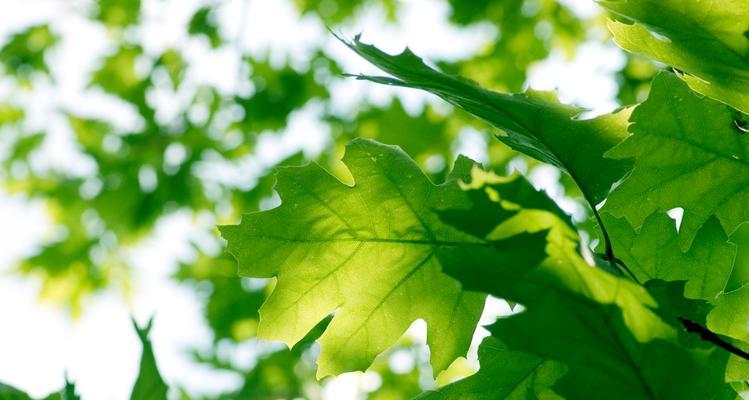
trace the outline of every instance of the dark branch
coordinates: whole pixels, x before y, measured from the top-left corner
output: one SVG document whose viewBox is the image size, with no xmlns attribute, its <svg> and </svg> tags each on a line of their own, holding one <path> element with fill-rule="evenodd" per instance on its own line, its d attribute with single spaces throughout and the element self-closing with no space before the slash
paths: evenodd
<svg viewBox="0 0 749 400">
<path fill-rule="evenodd" d="M 684 317 L 678 317 L 678 319 L 683 325 L 687 332 L 699 334 L 701 339 L 711 343 L 729 352 L 747 360 L 749 360 L 749 353 L 737 347 L 721 338 L 720 336 L 699 324 Z"/>
</svg>

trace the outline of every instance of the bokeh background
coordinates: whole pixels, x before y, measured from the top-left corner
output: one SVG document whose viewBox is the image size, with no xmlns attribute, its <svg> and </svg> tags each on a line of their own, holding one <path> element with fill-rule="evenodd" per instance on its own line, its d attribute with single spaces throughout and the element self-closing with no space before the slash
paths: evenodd
<svg viewBox="0 0 749 400">
<path fill-rule="evenodd" d="M 336 40 L 329 29 L 349 38 L 356 34 L 392 53 L 407 45 L 441 69 L 467 77 L 495 90 L 515 92 L 527 89 L 558 90 L 561 100 L 587 107 L 594 116 L 643 99 L 657 66 L 618 50 L 605 29 L 606 17 L 591 0 L 5 0 L 0 10 L 0 381 L 41 397 L 62 387 L 66 371 L 84 399 L 126 399 L 137 373 L 141 347 L 129 318 L 144 322 L 154 315 L 153 349 L 172 398 L 211 399 L 403 399 L 469 374 L 479 368 L 474 349 L 484 334 L 479 328 L 472 352 L 435 380 L 428 362 L 423 322 L 417 321 L 396 347 L 380 357 L 370 371 L 315 381 L 316 332 L 295 348 L 255 340 L 258 310 L 273 282 L 237 277 L 234 263 L 225 253 L 215 225 L 237 223 L 242 213 L 274 207 L 279 201 L 273 192 L 273 167 L 317 162 L 344 181 L 351 180 L 340 160 L 345 142 L 360 135 L 403 147 L 435 181 L 442 180 L 457 154 L 465 154 L 502 172 L 519 171 L 544 188 L 579 221 L 587 220 L 578 192 L 559 171 L 519 155 L 492 138 L 496 131 L 437 99 L 415 91 L 385 87 L 344 77 L 343 73 L 378 73 Z M 482 324 L 511 311 L 502 300 L 490 299 Z"/>
</svg>

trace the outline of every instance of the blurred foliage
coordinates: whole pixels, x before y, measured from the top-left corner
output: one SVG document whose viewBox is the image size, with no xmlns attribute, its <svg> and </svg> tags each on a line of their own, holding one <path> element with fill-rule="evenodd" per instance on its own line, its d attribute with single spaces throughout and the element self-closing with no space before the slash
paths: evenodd
<svg viewBox="0 0 749 400">
<path fill-rule="evenodd" d="M 141 6 L 141 0 L 98 0 L 96 3 L 96 11 L 93 16 L 95 19 L 100 21 L 110 28 L 124 27 L 137 23 L 139 18 Z"/>
<path fill-rule="evenodd" d="M 653 61 L 644 57 L 637 55 L 630 55 L 627 59 L 627 61 L 623 68 L 617 73 L 616 78 L 619 88 L 617 98 L 622 105 L 630 105 L 640 103 L 646 99 L 650 89 L 650 82 L 659 70 Z"/>
<path fill-rule="evenodd" d="M 345 76 L 325 37 L 314 43 L 305 62 L 271 56 L 274 49 L 260 55 L 245 50 L 235 38 L 227 38 L 220 19 L 229 2 L 201 2 L 185 20 L 183 44 L 159 48 L 137 31 L 145 23 L 148 0 L 96 0 L 91 8 L 72 11 L 99 28 L 105 46 L 89 72 L 81 95 L 103 96 L 118 109 L 109 113 L 92 113 L 60 103 L 46 122 L 32 119 L 23 100 L 31 93 L 54 89 L 63 48 L 62 21 L 54 19 L 19 29 L 0 42 L 1 82 L 9 88 L 0 95 L 0 131 L 2 135 L 0 183 L 3 191 L 44 203 L 53 228 L 34 254 L 20 261 L 15 271 L 41 281 L 41 296 L 80 315 L 91 295 L 106 290 L 118 290 L 127 296 L 134 291 L 132 261 L 127 252 L 153 235 L 156 224 L 178 211 L 209 216 L 217 223 L 235 223 L 240 211 L 259 210 L 273 203 L 273 165 L 297 165 L 314 160 L 345 180 L 347 175 L 339 161 L 343 143 L 359 136 L 401 146 L 437 181 L 442 180 L 459 150 L 470 140 L 487 155 L 483 161 L 500 171 L 516 161 L 528 174 L 537 164 L 489 137 L 495 134 L 488 126 L 440 103 L 412 104 L 398 98 L 382 103 L 366 98 L 346 112 L 335 108 L 334 88 Z M 209 243 L 194 243 L 196 257 L 182 262 L 173 279 L 194 290 L 204 302 L 204 318 L 213 333 L 213 347 L 193 350 L 196 362 L 240 376 L 243 384 L 211 399 L 320 398 L 324 382 L 315 381 L 315 331 L 294 349 L 265 351 L 251 367 L 234 365 L 221 348 L 234 348 L 254 341 L 259 309 L 272 282 L 238 280 L 234 263 L 222 255 L 223 244 L 214 235 Z M 456 30 L 482 26 L 497 34 L 483 45 L 478 53 L 462 59 L 432 60 L 445 71 L 467 76 L 485 86 L 504 91 L 518 91 L 526 85 L 528 68 L 554 54 L 572 57 L 578 44 L 588 39 L 588 29 L 599 20 L 582 20 L 561 3 L 551 0 L 441 0 L 450 11 L 449 22 Z M 372 370 L 382 382 L 366 396 L 381 400 L 409 398 L 435 383 L 418 347 L 406 339 L 376 362 Z M 390 24 L 398 24 L 403 3 L 393 0 L 290 0 L 302 16 L 332 28 L 356 26 L 356 20 L 376 9 L 383 10 Z M 295 150 L 269 161 L 255 151 L 263 137 L 279 137 L 296 114 L 312 112 L 331 135 L 321 154 L 304 154 Z M 228 51 L 237 59 L 236 86 L 231 91 L 196 76 L 194 72 L 204 60 L 191 54 L 194 43 L 207 43 L 209 55 Z M 639 99 L 653 67 L 643 61 L 632 57 L 619 75 L 620 99 L 625 104 Z M 46 158 L 63 136 L 75 150 L 71 160 L 55 164 Z M 397 353 L 415 361 L 409 370 L 390 369 L 389 356 Z M 120 115 L 135 115 L 133 123 L 121 123 Z M 456 367 L 455 377 L 470 373 L 467 369 Z M 176 387 L 186 398 L 196 396 Z M 566 195 L 580 197 L 571 188 Z M 563 188 L 575 187 L 563 181 Z"/>
<path fill-rule="evenodd" d="M 4 45 L 0 51 L 0 63 L 3 67 L 4 73 L 10 75 L 18 80 L 20 84 L 28 85 L 33 74 L 37 72 L 49 74 L 49 70 L 46 58 L 46 51 L 57 43 L 59 39 L 51 30 L 49 25 L 44 24 L 30 27 L 13 35 Z"/>
<path fill-rule="evenodd" d="M 219 33 L 219 27 L 214 14 L 213 13 L 213 7 L 207 6 L 199 9 L 192 17 L 189 22 L 188 29 L 188 34 L 196 36 L 201 36 L 205 37 L 214 49 L 222 44 L 222 39 Z"/>
<path fill-rule="evenodd" d="M 293 0 L 298 9 L 305 14 L 312 14 L 320 18 L 326 23 L 338 24 L 354 16 L 367 6 L 380 6 L 385 10 L 390 19 L 394 19 L 396 15 L 398 7 L 398 0 Z"/>
<path fill-rule="evenodd" d="M 62 389 L 46 396 L 42 400 L 80 400 L 80 398 L 77 394 L 75 384 L 67 379 L 67 375 L 65 378 L 65 383 Z M 0 383 L 0 400 L 33 400 L 33 398 L 24 392 L 6 384 Z"/>
<path fill-rule="evenodd" d="M 153 317 L 142 327 L 133 321 L 134 329 L 141 343 L 142 348 L 139 372 L 133 387 L 130 398 L 132 400 L 159 400 L 166 399 L 169 388 L 163 379 L 159 371 L 155 357 L 152 343 L 149 337 L 153 324 Z"/>
<path fill-rule="evenodd" d="M 484 87 L 501 91 L 520 92 L 526 80 L 529 66 L 547 57 L 553 49 L 563 52 L 569 58 L 573 56 L 575 47 L 585 35 L 584 22 L 576 16 L 568 9 L 555 0 L 507 0 L 503 1 L 487 0 L 472 1 L 450 0 L 453 11 L 451 18 L 456 24 L 465 25 L 488 22 L 494 25 L 499 33 L 498 38 L 473 58 L 459 61 L 453 65 L 441 65 L 446 72 L 471 78 Z"/>
<path fill-rule="evenodd" d="M 158 369 L 149 335 L 152 327 L 153 319 L 147 322 L 145 326 L 141 327 L 133 320 L 133 326 L 142 346 L 141 359 L 137 378 L 135 380 L 131 394 L 130 399 L 135 400 L 166 400 L 167 396 L 168 387 L 164 381 Z M 69 380 L 66 373 L 64 385 L 62 389 L 43 398 L 43 400 L 80 400 L 75 384 Z M 0 382 L 0 400 L 32 400 L 33 398 L 24 392 L 15 388 Z"/>
</svg>

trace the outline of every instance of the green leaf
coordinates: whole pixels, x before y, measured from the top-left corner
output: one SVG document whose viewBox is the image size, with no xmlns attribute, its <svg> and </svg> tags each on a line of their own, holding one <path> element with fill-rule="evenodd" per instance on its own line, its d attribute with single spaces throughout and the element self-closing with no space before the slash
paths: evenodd
<svg viewBox="0 0 749 400">
<path fill-rule="evenodd" d="M 653 279 L 643 283 L 649 294 L 658 302 L 658 308 L 654 310 L 662 319 L 678 327 L 679 342 L 687 347 L 694 347 L 711 348 L 712 344 L 701 339 L 699 335 L 688 331 L 684 329 L 680 318 L 685 318 L 702 326 L 707 326 L 706 317 L 713 307 L 707 302 L 703 300 L 699 300 L 689 299 L 684 296 L 685 290 L 686 282 L 682 281 L 666 281 L 659 279 Z"/>
<path fill-rule="evenodd" d="M 635 166 L 631 174 L 609 197 L 603 210 L 626 218 L 629 222 L 610 217 L 603 212 L 605 224 L 611 235 L 615 253 L 642 279 L 686 280 L 685 296 L 706 299 L 716 307 L 707 315 L 707 325 L 712 331 L 749 343 L 749 291 L 746 284 L 728 288 L 737 248 L 729 242 L 725 232 L 733 232 L 749 218 L 745 205 L 749 197 L 749 160 L 746 156 L 747 138 L 732 128 L 736 113 L 725 105 L 690 92 L 685 84 L 670 74 L 661 74 L 656 79 L 649 99 L 636 109 L 632 116 L 632 136 L 610 152 L 613 157 L 635 157 Z M 684 213 L 678 236 L 674 224 L 663 212 L 676 207 L 684 207 Z"/>
<path fill-rule="evenodd" d="M 570 8 L 562 2 L 551 0 L 542 0 L 529 3 L 525 0 L 474 0 L 470 1 L 458 0 L 447 0 L 451 7 L 450 20 L 461 26 L 467 26 L 478 23 L 490 23 L 501 30 L 501 34 L 481 47 L 479 53 L 467 59 L 462 59 L 454 64 L 439 63 L 444 72 L 454 72 L 477 81 L 481 86 L 502 91 L 518 91 L 522 89 L 530 70 L 531 65 L 548 57 L 551 52 L 560 52 L 570 59 L 575 52 L 575 47 L 585 36 L 584 21 L 576 17 Z M 548 32 L 542 33 L 538 30 L 541 25 Z"/>
<path fill-rule="evenodd" d="M 702 1 L 680 0 L 605 0 L 598 2 L 613 12 L 637 23 L 610 22 L 609 27 L 617 43 L 624 49 L 647 56 L 685 72 L 681 77 L 696 91 L 730 105 L 749 115 L 749 17 L 749 2 L 742 0 L 706 0 Z"/>
<path fill-rule="evenodd" d="M 457 282 L 443 274 L 434 252 L 442 248 L 468 249 L 490 247 L 516 265 L 536 264 L 542 254 L 543 242 L 533 241 L 531 235 L 521 235 L 494 243 L 488 243 L 452 228 L 440 220 L 434 209 L 469 207 L 470 203 L 454 179 L 435 187 L 411 160 L 398 148 L 358 139 L 348 144 L 343 160 L 356 182 L 353 186 L 346 186 L 316 165 L 279 169 L 276 188 L 282 200 L 281 206 L 272 210 L 245 215 L 240 225 L 221 227 L 222 236 L 228 240 L 228 250 L 238 260 L 240 276 L 277 277 L 277 285 L 260 311 L 259 338 L 280 340 L 292 346 L 327 315 L 336 310 L 336 315 L 320 339 L 319 376 L 366 369 L 375 357 L 394 343 L 417 318 L 427 321 L 431 361 L 435 371 L 444 370 L 452 361 L 466 352 L 483 307 L 484 295 L 464 291 Z M 458 167 L 467 168 L 469 163 L 463 162 Z M 516 243 L 532 243 L 519 248 Z"/>
<path fill-rule="evenodd" d="M 524 312 L 499 321 L 490 328 L 491 333 L 507 344 L 510 349 L 531 353 L 537 356 L 560 361 L 567 365 L 569 371 L 554 388 L 557 393 L 569 399 L 671 399 L 675 400 L 692 399 L 734 399 L 736 394 L 724 383 L 720 365 L 714 365 L 705 360 L 698 354 L 690 352 L 674 343 L 660 338 L 647 341 L 638 340 L 628 326 L 623 313 L 640 314 L 634 310 L 597 302 L 567 292 L 550 290 L 544 293 L 543 298 Z"/>
<path fill-rule="evenodd" d="M 749 286 L 744 286 L 740 288 L 726 293 L 720 296 L 713 311 L 707 316 L 708 327 L 716 333 L 721 334 L 749 343 Z"/>
<path fill-rule="evenodd" d="M 318 82 L 315 77 L 315 69 L 310 69 L 302 73 L 296 70 L 289 65 L 285 65 L 281 68 L 277 68 L 268 60 L 248 59 L 248 64 L 252 71 L 252 79 L 255 89 L 250 96 L 242 95 L 235 96 L 234 100 L 244 111 L 243 117 L 236 122 L 236 127 L 246 132 L 260 132 L 267 129 L 280 130 L 285 127 L 292 112 L 302 107 L 313 99 L 326 99 L 329 95 L 326 87 Z M 331 62 L 325 56 L 320 56 L 313 61 L 317 64 Z"/>
<path fill-rule="evenodd" d="M 61 390 L 54 392 L 43 398 L 43 400 L 80 400 L 80 397 L 76 393 L 75 384 L 69 381 L 66 373 L 65 380 L 65 385 Z M 33 400 L 33 398 L 24 392 L 6 384 L 0 383 L 0 400 Z"/>
<path fill-rule="evenodd" d="M 110 28 L 122 28 L 137 23 L 140 16 L 141 0 L 97 0 L 97 8 L 94 17 L 106 25 Z"/>
<path fill-rule="evenodd" d="M 344 42 L 358 54 L 394 77 L 359 76 L 359 78 L 385 84 L 422 89 L 432 93 L 503 130 L 507 134 L 498 138 L 514 149 L 561 168 L 572 176 L 589 201 L 595 204 L 603 200 L 613 183 L 626 173 L 628 163 L 621 160 L 605 159 L 603 154 L 626 137 L 628 110 L 622 110 L 616 113 L 586 120 L 576 119 L 583 110 L 572 106 L 560 104 L 553 93 L 529 91 L 524 94 L 509 95 L 483 89 L 466 80 L 436 71 L 407 49 L 399 55 L 389 55 L 372 46 L 360 42 L 357 35 L 353 43 Z"/>
<path fill-rule="evenodd" d="M 508 399 L 520 400 L 541 398 L 548 399 L 556 398 L 549 388 L 566 372 L 566 368 L 561 363 L 510 350 L 497 339 L 491 336 L 484 339 L 479 349 L 479 359 L 481 363 L 481 368 L 475 375 L 433 391 L 424 392 L 417 400 L 486 400 Z"/>
<path fill-rule="evenodd" d="M 139 327 L 133 319 L 133 325 L 139 338 L 143 346 L 140 364 L 140 370 L 132 391 L 130 398 L 134 400 L 165 400 L 167 396 L 168 387 L 159 373 L 151 342 L 148 336 L 152 327 L 153 318 L 143 327 Z"/>
<path fill-rule="evenodd" d="M 190 20 L 188 26 L 188 34 L 195 36 L 204 36 L 208 41 L 212 48 L 218 48 L 222 43 L 222 39 L 219 30 L 219 26 L 213 11 L 213 7 L 209 6 L 204 6 L 196 11 Z"/>
<path fill-rule="evenodd" d="M 97 70 L 92 73 L 91 82 L 91 86 L 97 86 L 108 93 L 140 106 L 144 101 L 144 93 L 147 82 L 145 76 L 137 70 L 136 65 L 139 57 L 143 57 L 143 51 L 141 47 L 137 46 L 124 46 L 117 48 L 117 51 L 107 56 L 102 60 L 101 65 Z"/>
<path fill-rule="evenodd" d="M 643 287 L 588 265 L 577 252 L 574 234 L 559 217 L 546 210 L 520 210 L 515 217 L 505 220 L 483 238 L 488 241 L 530 230 L 548 232 L 546 252 L 547 257 L 540 265 L 522 268 L 501 261 L 504 257 L 487 248 L 469 252 L 454 248 L 440 249 L 438 255 L 445 271 L 460 280 L 466 289 L 480 291 L 523 304 L 526 308 L 523 312 L 499 321 L 489 329 L 509 350 L 527 353 L 545 360 L 555 360 L 566 364 L 568 371 L 553 388 L 556 393 L 570 399 L 679 399 L 730 398 L 736 394 L 723 382 L 721 364 L 706 360 L 701 353 L 694 353 L 678 345 L 672 321 L 666 322 L 653 310 L 658 305 Z"/>
<path fill-rule="evenodd" d="M 467 289 L 489 293 L 529 306 L 542 301 L 548 291 L 561 291 L 578 295 L 605 304 L 615 304 L 632 313 L 625 313 L 625 319 L 639 339 L 644 340 L 660 337 L 673 337 L 673 330 L 667 326 L 649 309 L 657 305 L 641 286 L 591 267 L 578 253 L 579 240 L 575 231 L 557 213 L 544 209 L 519 208 L 514 204 L 492 199 L 495 195 L 489 190 L 482 193 L 497 206 L 513 213 L 509 218 L 496 219 L 497 226 L 489 232 L 460 224 L 454 226 L 471 234 L 489 243 L 516 238 L 523 234 L 545 235 L 546 241 L 542 263 L 513 264 L 505 259 L 514 255 L 499 253 L 493 247 L 470 248 L 448 247 L 438 249 L 438 256 L 446 273 L 459 279 Z M 489 207 L 486 201 L 477 202 L 472 194 L 474 212 L 485 210 Z M 472 192 L 479 190 L 477 182 L 473 181 L 470 186 L 463 186 Z M 486 189 L 497 189 L 495 185 L 486 185 Z M 496 196 L 499 200 L 504 194 L 500 191 Z M 450 215 L 446 209 L 441 215 Z M 449 223 L 451 219 L 443 219 Z"/>
<path fill-rule="evenodd" d="M 370 106 L 360 111 L 352 121 L 342 121 L 340 128 L 342 138 L 349 140 L 358 137 L 370 138 L 382 143 L 398 145 L 415 160 L 420 162 L 435 154 L 447 158 L 451 157 L 451 145 L 456 138 L 457 134 L 445 116 L 439 115 L 429 107 L 422 113 L 415 116 L 407 112 L 399 99 L 395 97 L 387 108 Z M 409 132 L 408 136 L 402 133 Z M 396 126 L 400 129 L 392 129 Z"/>
<path fill-rule="evenodd" d="M 24 392 L 17 389 L 11 386 L 1 383 L 0 384 L 0 400 L 31 400 L 32 398 Z"/>
<path fill-rule="evenodd" d="M 2 64 L 6 74 L 15 76 L 21 83 L 26 82 L 31 79 L 33 72 L 50 73 L 46 60 L 47 50 L 55 46 L 59 40 L 58 35 L 50 29 L 49 25 L 37 25 L 27 28 L 26 30 L 13 34 L 5 44 L 0 49 L 0 64 Z"/>
<path fill-rule="evenodd" d="M 712 215 L 716 216 L 727 233 L 731 233 L 741 224 L 749 220 L 749 208 L 745 207 L 749 199 L 749 138 L 735 129 L 735 111 L 725 105 L 691 92 L 685 83 L 669 73 L 661 73 L 655 79 L 649 98 L 634 110 L 631 119 L 631 136 L 606 155 L 619 159 L 634 158 L 634 167 L 630 175 L 609 196 L 604 209 L 617 217 L 625 217 L 633 227 L 640 227 L 648 216 L 657 211 L 665 212 L 678 207 L 684 208 L 684 213 L 679 232 L 682 251 L 686 250 L 691 244 L 698 231 Z"/>
<path fill-rule="evenodd" d="M 736 253 L 736 246 L 729 242 L 727 237 L 716 218 L 712 217 L 699 230 L 689 251 L 685 253 L 680 250 L 678 233 L 674 221 L 664 213 L 654 213 L 646 219 L 642 227 L 635 231 L 626 220 L 614 218 L 604 212 L 602 218 L 611 237 L 614 252 L 630 269 L 640 281 L 645 282 L 655 278 L 670 281 L 686 280 L 685 294 L 688 299 L 703 299 L 713 303 L 726 287 L 732 270 Z"/>
</svg>

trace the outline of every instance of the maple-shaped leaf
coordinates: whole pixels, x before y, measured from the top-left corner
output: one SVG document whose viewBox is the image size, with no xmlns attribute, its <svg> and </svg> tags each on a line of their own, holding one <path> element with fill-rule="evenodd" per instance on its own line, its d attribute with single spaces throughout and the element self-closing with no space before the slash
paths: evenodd
<svg viewBox="0 0 749 400">
<path fill-rule="evenodd" d="M 604 0 L 599 3 L 616 14 L 625 18 L 624 22 L 611 21 L 609 27 L 616 42 L 624 49 L 647 56 L 685 72 L 681 76 L 695 91 L 723 102 L 749 114 L 749 2 L 742 0 Z"/>
<path fill-rule="evenodd" d="M 634 158 L 634 167 L 631 173 L 610 195 L 603 209 L 617 217 L 625 217 L 633 227 L 640 227 L 649 215 L 657 211 L 665 212 L 681 206 L 684 212 L 679 232 L 682 250 L 687 250 L 699 229 L 712 215 L 716 216 L 727 233 L 731 233 L 741 224 L 749 220 L 749 154 L 749 137 L 736 130 L 734 119 L 736 112 L 729 107 L 690 91 L 686 84 L 670 73 L 663 72 L 655 78 L 649 98 L 635 109 L 631 117 L 631 136 L 606 155 L 617 159 Z"/>
<path fill-rule="evenodd" d="M 728 354 L 714 348 L 694 352 L 680 345 L 675 328 L 677 321 L 664 321 L 655 309 L 659 306 L 643 287 L 588 265 L 577 252 L 575 237 L 569 234 L 567 225 L 551 211 L 529 210 L 534 214 L 519 212 L 516 217 L 525 220 L 522 224 L 512 218 L 502 222 L 483 239 L 490 241 L 527 230 L 543 229 L 548 232 L 546 253 L 548 257 L 540 264 L 527 269 L 499 262 L 503 257 L 489 249 L 469 253 L 457 248 L 440 249 L 438 255 L 445 271 L 462 282 L 465 288 L 490 294 L 523 304 L 526 309 L 515 315 L 501 319 L 488 329 L 510 350 L 523 352 L 542 360 L 554 360 L 564 364 L 568 371 L 552 387 L 555 393 L 571 399 L 666 399 L 735 398 L 735 392 L 723 382 L 722 369 Z M 480 388 L 474 387 L 470 398 L 482 399 Z M 498 360 L 482 362 L 482 368 L 491 368 Z M 716 355 L 706 361 L 705 354 Z M 509 398 L 535 398 L 530 396 Z M 466 390 L 473 386 L 463 385 Z"/>
<path fill-rule="evenodd" d="M 277 277 L 277 285 L 260 310 L 258 337 L 279 340 L 291 346 L 300 340 L 322 319 L 334 311 L 335 316 L 320 338 L 319 376 L 366 369 L 375 357 L 394 343 L 416 319 L 425 319 L 428 329 L 427 337 L 434 371 L 440 371 L 466 352 L 483 308 L 484 295 L 464 291 L 457 281 L 443 274 L 435 252 L 441 248 L 493 248 L 511 263 L 527 267 L 540 261 L 543 256 L 543 236 L 524 234 L 490 243 L 462 232 L 441 221 L 435 209 L 470 207 L 470 202 L 454 178 L 441 185 L 434 185 L 408 156 L 398 148 L 358 139 L 348 145 L 343 159 L 355 181 L 353 187 L 343 184 L 316 164 L 278 169 L 276 189 L 283 203 L 275 209 L 245 215 L 240 225 L 221 227 L 222 236 L 228 240 L 228 250 L 238 261 L 240 275 L 252 277 Z M 463 169 L 472 166 L 464 159 L 457 165 Z"/>
<path fill-rule="evenodd" d="M 713 303 L 724 290 L 731 274 L 736 254 L 736 246 L 730 242 L 716 218 L 712 217 L 699 230 L 688 252 L 681 252 L 678 234 L 674 220 L 664 213 L 655 213 L 648 217 L 638 230 L 633 229 L 626 220 L 612 217 L 606 213 L 602 214 L 605 226 L 611 237 L 614 253 L 624 262 L 640 281 L 644 282 L 654 279 L 669 281 L 686 281 L 685 296 L 692 299 L 703 299 Z"/>
<path fill-rule="evenodd" d="M 596 204 L 603 200 L 613 183 L 625 173 L 628 167 L 626 162 L 604 158 L 603 154 L 626 137 L 628 109 L 596 118 L 584 120 L 576 118 L 585 110 L 559 103 L 554 93 L 548 92 L 529 91 L 524 94 L 505 94 L 483 89 L 470 81 L 442 73 L 428 66 L 408 49 L 398 55 L 389 55 L 370 45 L 362 43 L 357 36 L 352 43 L 344 42 L 357 53 L 393 77 L 359 76 L 359 78 L 385 84 L 422 89 L 432 93 L 482 119 L 505 132 L 499 139 L 515 149 L 539 160 L 555 165 L 568 173 L 575 181 L 591 204 Z"/>
<path fill-rule="evenodd" d="M 481 367 L 475 375 L 432 391 L 425 392 L 414 400 L 482 400 L 515 399 L 520 400 L 541 398 L 546 399 L 556 399 L 550 388 L 566 371 L 565 366 L 559 362 L 541 358 L 525 353 L 509 350 L 501 341 L 489 335 L 481 344 L 478 351 Z"/>
</svg>

